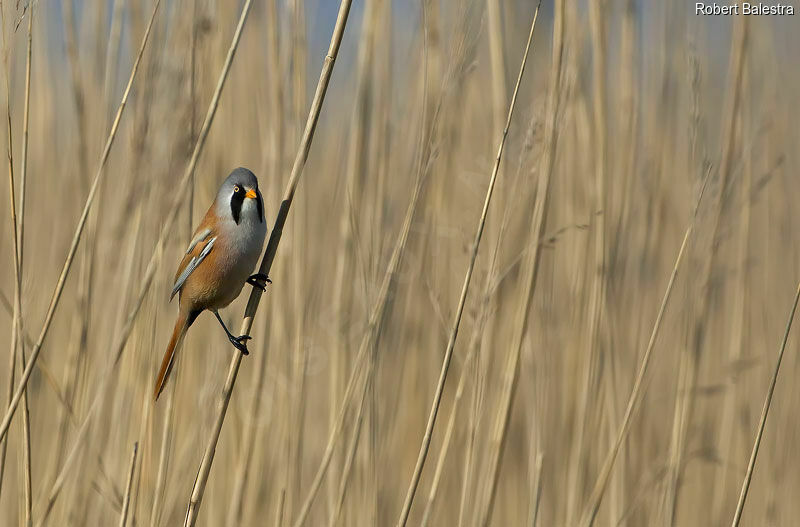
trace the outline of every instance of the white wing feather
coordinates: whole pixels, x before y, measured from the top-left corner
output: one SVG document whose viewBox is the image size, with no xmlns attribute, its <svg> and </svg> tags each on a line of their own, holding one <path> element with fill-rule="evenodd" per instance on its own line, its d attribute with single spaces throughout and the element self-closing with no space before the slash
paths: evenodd
<svg viewBox="0 0 800 527">
<path fill-rule="evenodd" d="M 183 286 L 190 275 L 199 265 L 211 251 L 217 236 L 211 238 L 197 257 L 192 257 L 186 267 L 176 280 L 170 296 L 170 302 L 174 296 Z M 201 233 L 191 242 L 189 252 L 201 241 L 209 234 L 205 234 L 202 238 L 198 239 Z"/>
</svg>

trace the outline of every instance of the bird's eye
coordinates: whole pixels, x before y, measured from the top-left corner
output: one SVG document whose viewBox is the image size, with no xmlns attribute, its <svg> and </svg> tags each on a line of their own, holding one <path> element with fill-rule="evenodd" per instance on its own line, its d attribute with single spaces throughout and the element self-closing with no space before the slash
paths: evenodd
<svg viewBox="0 0 800 527">
<path fill-rule="evenodd" d="M 234 193 L 239 193 L 240 191 L 240 187 L 237 185 L 235 185 L 234 188 Z"/>
</svg>

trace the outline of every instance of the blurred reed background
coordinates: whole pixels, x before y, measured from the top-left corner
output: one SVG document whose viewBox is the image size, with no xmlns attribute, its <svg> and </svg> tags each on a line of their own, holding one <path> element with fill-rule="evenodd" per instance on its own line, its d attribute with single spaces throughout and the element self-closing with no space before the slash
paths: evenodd
<svg viewBox="0 0 800 527">
<path fill-rule="evenodd" d="M 800 270 L 798 153 L 800 82 L 796 69 L 800 38 L 795 17 L 695 17 L 693 2 L 554 0 L 542 6 L 426 464 L 408 521 L 415 525 L 529 525 L 573 525 L 581 518 L 618 431 L 675 261 L 706 174 L 709 179 L 630 425 L 595 518 L 598 525 L 724 525 L 733 514 Z M 305 525 L 392 525 L 397 521 L 419 448 L 535 4 L 514 0 L 407 1 L 356 0 L 302 181 L 287 224 L 219 444 L 198 524 L 214 526 L 293 525 L 310 502 Z M 161 5 L 58 310 L 28 386 L 31 498 L 26 500 L 23 412 L 17 413 L 9 431 L 0 498 L 0 525 L 24 525 L 29 506 L 32 525 L 115 526 L 127 506 L 127 525 L 180 525 L 233 350 L 209 315 L 202 315 L 189 334 L 173 377 L 157 405 L 151 403 L 152 384 L 177 310 L 168 301 L 174 269 L 197 221 L 232 168 L 246 165 L 259 175 L 270 225 L 277 211 L 333 25 L 337 1 L 257 0 L 253 6 L 190 190 L 179 187 L 233 34 L 241 2 L 174 0 Z M 19 195 L 29 18 L 33 13 L 29 136 L 21 299 L 27 353 L 36 339 L 152 8 L 151 0 L 3 1 L 14 166 Z M 800 515 L 795 376 L 800 368 L 797 337 L 790 337 L 743 518 L 744 525 L 794 525 Z M 0 333 L 10 357 L 15 282 L 10 199 L 0 199 Z M 118 362 L 114 351 L 176 192 L 182 197 L 178 220 Z M 308 497 L 361 349 L 367 349 L 328 469 L 313 502 Z M 387 296 L 378 294 L 409 209 L 413 221 Z M 3 408 L 10 381 L 9 360 L 0 360 Z M 545 208 L 543 235 L 533 227 L 536 201 Z M 224 315 L 237 322 L 246 302 L 241 297 Z M 502 426 L 507 395 L 513 396 L 507 428 Z M 370 313 L 383 306 L 382 316 L 370 327 Z M 95 399 L 97 414 L 81 428 Z"/>
</svg>

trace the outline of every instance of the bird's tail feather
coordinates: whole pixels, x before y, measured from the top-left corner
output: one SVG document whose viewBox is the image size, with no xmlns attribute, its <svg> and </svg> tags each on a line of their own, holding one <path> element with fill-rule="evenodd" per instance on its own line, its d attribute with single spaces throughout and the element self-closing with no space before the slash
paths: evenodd
<svg viewBox="0 0 800 527">
<path fill-rule="evenodd" d="M 170 340 L 163 358 L 156 382 L 154 393 L 154 401 L 156 401 L 163 390 L 172 368 L 176 356 L 180 348 L 189 325 L 188 317 L 184 314 L 180 313 L 175 325 L 172 336 Z"/>
</svg>

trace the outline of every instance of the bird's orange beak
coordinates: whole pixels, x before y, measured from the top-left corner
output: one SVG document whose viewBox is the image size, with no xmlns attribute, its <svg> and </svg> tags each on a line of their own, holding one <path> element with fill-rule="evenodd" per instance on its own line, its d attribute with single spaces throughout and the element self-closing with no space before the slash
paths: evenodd
<svg viewBox="0 0 800 527">
<path fill-rule="evenodd" d="M 254 199 L 257 198 L 257 194 L 255 190 L 251 189 L 248 189 L 245 195 L 246 198 Z"/>
</svg>

